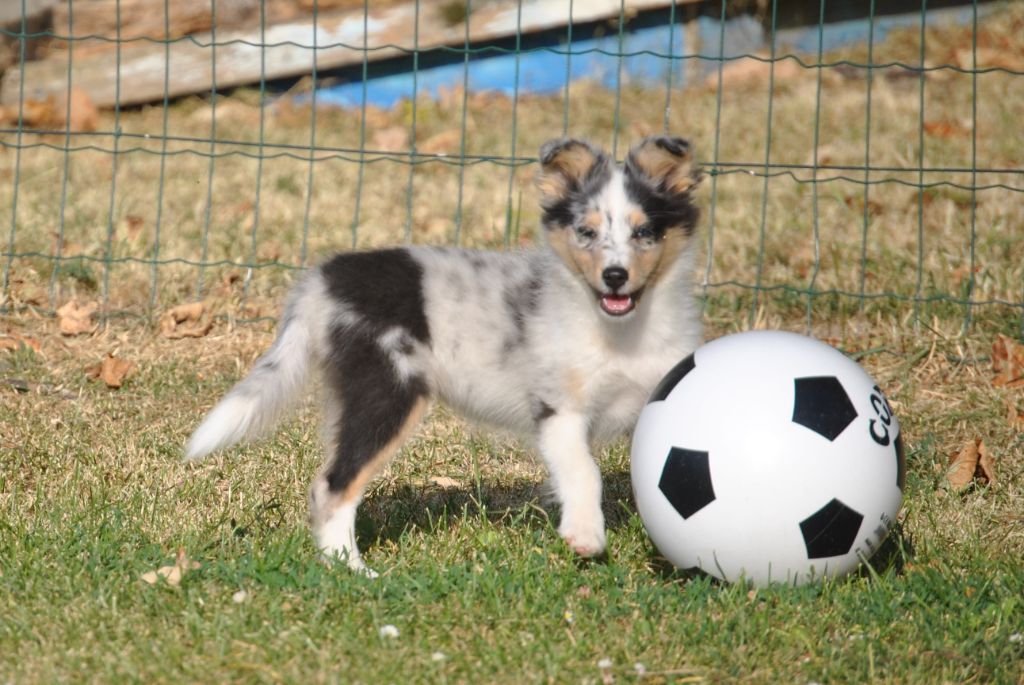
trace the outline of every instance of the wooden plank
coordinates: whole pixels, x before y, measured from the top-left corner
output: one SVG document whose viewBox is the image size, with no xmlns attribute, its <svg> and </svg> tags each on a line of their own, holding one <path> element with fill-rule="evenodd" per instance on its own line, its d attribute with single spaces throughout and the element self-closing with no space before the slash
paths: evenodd
<svg viewBox="0 0 1024 685">
<path fill-rule="evenodd" d="M 189 35 L 212 31 L 215 18 L 217 31 L 245 28 L 253 32 L 259 25 L 261 10 L 268 25 L 311 18 L 314 1 L 321 13 L 340 10 L 361 11 L 365 0 L 234 0 L 217 4 L 215 17 L 213 3 L 199 0 L 74 0 L 73 8 L 70 1 L 46 0 L 29 0 L 30 3 L 49 2 L 52 9 L 52 28 L 63 37 L 81 39 L 93 36 L 116 37 L 119 27 L 121 40 L 130 40 L 144 37 L 158 40 L 166 38 L 175 40 Z M 90 41 L 87 47 L 78 41 L 76 48 L 79 54 L 114 49 L 113 43 Z M 405 4 L 409 0 L 373 0 L 376 8 Z M 68 43 L 62 40 L 48 45 L 54 51 L 66 49 Z M 4 14 L 4 3 L 0 2 L 0 20 Z"/>
<path fill-rule="evenodd" d="M 74 39 L 74 51 L 80 56 L 113 48 L 113 44 L 96 40 L 85 40 L 90 36 L 116 37 L 120 22 L 120 39 L 125 40 L 144 38 L 162 39 L 166 36 L 173 40 L 192 34 L 207 32 L 213 27 L 213 14 L 209 3 L 187 2 L 169 2 L 167 6 L 167 25 L 165 33 L 165 16 L 163 4 L 147 0 L 74 0 L 74 5 L 64 1 L 54 8 L 52 29 L 55 34 Z M 258 23 L 258 7 L 245 2 L 233 3 L 221 3 L 224 7 L 218 8 L 217 21 L 219 27 L 236 27 L 251 21 L 254 9 Z M 54 60 L 66 59 L 65 47 L 73 41 L 55 41 L 51 47 L 57 54 L 53 55 Z"/>
<path fill-rule="evenodd" d="M 362 64 L 364 40 L 371 62 L 409 53 L 413 48 L 415 3 L 371 10 L 365 20 L 361 10 L 320 16 L 315 36 L 311 19 L 266 26 L 263 37 L 258 30 L 216 31 L 216 75 L 213 70 L 213 34 L 203 33 L 168 44 L 145 42 L 122 43 L 120 50 L 120 105 L 132 105 L 160 101 L 166 93 L 170 97 L 209 92 L 215 80 L 218 89 L 255 83 L 261 79 L 261 55 L 266 79 L 293 77 L 311 73 L 315 53 L 318 70 Z M 522 0 L 521 9 L 517 0 L 497 0 L 482 6 L 471 15 L 469 25 L 471 43 L 482 43 L 515 35 L 518 29 L 524 34 L 562 27 L 568 23 L 569 0 Z M 10 69 L 4 76 L 0 94 L 1 104 L 16 104 L 23 71 L 26 98 L 40 100 L 66 92 L 69 69 L 67 52 L 56 53 L 49 58 Z M 79 57 L 72 47 L 70 73 L 73 86 L 86 92 L 99 107 L 115 105 L 118 51 L 86 52 Z M 448 25 L 435 6 L 421 1 L 419 44 L 421 50 L 444 46 L 460 46 L 464 44 L 465 25 Z M 574 3 L 572 21 L 581 23 L 618 18 L 622 0 L 593 0 Z M 671 0 L 623 0 L 626 16 L 671 5 Z M 676 0 L 680 3 L 691 3 L 699 0 Z M 165 88 L 165 64 L 169 66 Z"/>
</svg>

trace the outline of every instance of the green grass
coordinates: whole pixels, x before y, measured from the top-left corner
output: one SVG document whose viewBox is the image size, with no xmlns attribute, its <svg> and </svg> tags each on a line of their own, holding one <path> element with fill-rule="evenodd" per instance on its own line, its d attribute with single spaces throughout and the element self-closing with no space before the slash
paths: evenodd
<svg viewBox="0 0 1024 685">
<path fill-rule="evenodd" d="M 392 682 L 570 682 L 596 679 L 598 660 L 611 658 L 614 672 L 629 680 L 636 663 L 669 681 L 1014 682 L 1020 675 L 1021 646 L 1011 641 L 1022 606 L 1020 564 L 978 559 L 976 548 L 921 568 L 817 588 L 759 591 L 683 578 L 652 566 L 637 520 L 630 518 L 613 531 L 614 558 L 606 563 L 581 564 L 561 549 L 544 520 L 528 508 L 495 516 L 465 510 L 441 514 L 430 529 L 409 529 L 387 543 L 396 565 L 378 582 L 326 570 L 313 560 L 304 532 L 288 525 L 268 527 L 257 542 L 221 529 L 222 537 L 202 551 L 203 566 L 176 589 L 142 586 L 137 574 L 167 560 L 159 544 L 138 531 L 136 506 L 106 505 L 78 519 L 54 521 L 46 517 L 18 536 L 23 542 L 3 552 L 19 555 L 17 575 L 4 581 L 18 601 L 5 608 L 4 650 L 12 678 L 50 682 L 88 674 L 90 681 L 138 680 Z M 982 562 L 991 577 L 965 578 L 960 564 Z M 26 601 L 39 593 L 32 578 L 48 578 L 45 597 Z M 397 626 L 398 638 L 381 638 L 383 625 Z M 249 595 L 241 604 L 231 598 L 240 587 Z M 202 546 L 206 539 L 181 540 Z"/>
<path fill-rule="evenodd" d="M 374 581 L 320 564 L 307 528 L 305 492 L 320 463 L 317 421 L 312 404 L 266 440 L 188 466 L 180 461 L 182 444 L 201 416 L 271 341 L 272 322 L 235 323 L 273 315 L 300 259 L 309 163 L 271 156 L 265 160 L 259 224 L 254 235 L 255 159 L 234 155 L 217 158 L 206 258 L 246 261 L 255 234 L 257 270 L 194 264 L 205 240 L 207 146 L 173 142 L 167 162 L 160 241 L 154 232 L 160 157 L 143 152 L 125 153 L 113 180 L 110 153 L 86 149 L 70 154 L 68 205 L 58 206 L 64 152 L 40 146 L 22 150 L 16 221 L 10 274 L 0 331 L 38 339 L 42 350 L 0 351 L 0 683 L 101 682 L 590 683 L 1024 683 L 1024 433 L 1006 415 L 1024 410 L 1024 391 L 992 384 L 992 344 L 998 334 L 1020 338 L 1024 273 L 1024 203 L 1018 190 L 916 189 L 889 181 L 863 189 L 860 172 L 812 185 L 807 171 L 771 179 L 762 216 L 763 178 L 730 172 L 710 178 L 701 186 L 701 276 L 709 338 L 750 327 L 812 332 L 852 354 L 885 388 L 901 421 L 907 449 L 907 488 L 896 530 L 869 569 L 822 587 L 751 590 L 677 572 L 654 551 L 634 511 L 625 442 L 602 453 L 610 543 L 607 559 L 584 562 L 571 554 L 556 534 L 557 515 L 536 456 L 513 440 L 474 431 L 440 407 L 370 489 L 357 528 L 366 561 L 383 575 Z M 401 242 L 408 226 L 414 243 L 452 243 L 460 215 L 462 243 L 486 247 L 536 243 L 537 209 L 529 164 L 516 171 L 510 196 L 508 168 L 488 163 L 465 167 L 462 215 L 457 204 L 459 168 L 437 160 L 415 167 L 412 202 L 407 204 L 409 168 L 400 160 L 367 164 L 356 234 L 360 248 Z M 728 87 L 716 121 L 716 94 L 697 87 L 672 94 L 669 128 L 694 140 L 707 161 L 720 126 L 722 163 L 764 160 L 768 100 L 763 82 Z M 1020 75 L 998 71 L 978 75 L 978 162 L 991 168 L 1020 168 L 1024 147 L 1016 124 L 1024 99 Z M 916 165 L 918 82 L 877 73 L 873 84 L 872 164 L 902 168 Z M 316 163 L 306 248 L 310 259 L 351 244 L 358 164 L 327 158 Z M 855 167 L 864 163 L 865 80 L 829 72 L 823 82 L 820 160 Z M 780 83 L 773 99 L 772 161 L 808 164 L 816 96 L 815 70 Z M 474 94 L 467 113 L 468 153 L 505 156 L 511 148 L 511 100 Z M 614 95 L 591 85 L 574 85 L 567 107 L 573 134 L 610 145 Z M 960 126 L 970 118 L 971 77 L 961 73 L 929 72 L 925 119 Z M 516 150 L 530 156 L 543 139 L 561 133 L 563 102 L 525 96 L 519 100 Z M 193 298 L 199 288 L 218 320 L 205 339 L 167 340 L 155 322 L 162 310 Z M 626 88 L 621 103 L 620 147 L 662 127 L 665 94 Z M 954 492 L 946 477 L 948 456 L 981 437 L 996 461 L 996 481 Z M 71 298 L 107 301 L 115 315 L 92 336 L 62 338 L 50 313 Z M 1012 58 L 1024 54 L 1024 7 L 1017 2 L 985 22 L 981 42 Z M 418 103 L 417 145 L 461 128 L 461 93 Z M 304 145 L 309 141 L 310 110 L 286 103 L 269 110 L 268 141 Z M 357 146 L 360 112 L 321 110 L 317 116 L 317 144 L 338 149 Z M 233 140 L 254 139 L 253 92 L 226 97 L 217 135 Z M 194 98 L 171 106 L 171 133 L 201 139 L 209 134 L 209 106 Z M 926 138 L 926 166 L 970 167 L 970 137 Z M 136 373 L 116 392 L 88 379 L 85 370 L 110 353 L 137 363 Z M 172 563 L 180 548 L 200 564 L 176 587 L 143 583 L 141 575 Z M 122 112 L 122 130 L 156 136 L 134 145 L 158 151 L 162 110 Z M 916 28 L 876 46 L 875 61 L 917 61 Z M 962 30 L 929 28 L 929 63 L 946 63 L 964 38 Z M 388 112 L 368 111 L 367 134 L 412 125 L 409 103 Z M 11 154 L 0 160 L 0 208 L 13 201 Z M 1020 174 L 982 173 L 973 182 L 1020 187 Z M 924 180 L 972 183 L 970 173 L 930 174 Z M 108 251 L 116 258 L 172 260 L 154 270 L 148 262 L 103 262 Z M 917 171 L 893 171 L 883 176 L 916 184 Z M 62 260 L 52 259 L 63 221 Z M 856 49 L 829 58 L 865 59 Z M 115 215 L 107 215 L 115 179 Z M 966 295 L 991 304 L 962 305 Z"/>
<path fill-rule="evenodd" d="M 952 411 L 930 411 L 928 393 L 949 389 L 942 381 L 915 388 L 913 377 L 937 362 L 947 373 L 958 365 L 946 353 L 929 363 L 929 344 L 897 355 L 869 351 L 862 359 L 894 393 L 909 442 L 907 494 L 898 529 L 869 570 L 822 587 L 750 589 L 677 573 L 652 549 L 631 502 L 626 445 L 614 445 L 602 456 L 610 533 L 607 559 L 583 562 L 568 551 L 553 529 L 557 511 L 546 498 L 538 463 L 514 443 L 473 433 L 440 408 L 370 490 L 358 529 L 368 562 L 384 574 L 375 581 L 319 564 L 305 523 L 304 489 L 318 466 L 319 450 L 312 407 L 270 439 L 191 466 L 179 462 L 180 446 L 202 408 L 231 383 L 236 358 L 246 359 L 269 335 L 251 328 L 218 341 L 121 343 L 121 355 L 140 360 L 140 369 L 119 392 L 85 381 L 79 360 L 117 340 L 68 341 L 65 351 L 2 358 L 33 384 L 29 392 L 5 391 L 2 411 L 4 463 L 0 488 L 0 678 L 14 682 L 171 682 L 600 682 L 599 660 L 611 659 L 610 675 L 621 682 L 1019 683 L 1024 675 L 1024 541 L 1021 537 L 1022 439 L 987 416 L 998 403 L 983 389 Z M 966 422 L 984 426 L 1001 462 L 998 483 L 954 494 L 944 482 L 944 448 Z M 175 587 L 145 584 L 141 575 L 172 562 L 179 547 L 202 565 Z M 398 638 L 381 637 L 385 624 L 398 628 Z M 200 350 L 188 363 L 172 353 Z M 905 364 L 881 364 L 887 356 Z"/>
</svg>

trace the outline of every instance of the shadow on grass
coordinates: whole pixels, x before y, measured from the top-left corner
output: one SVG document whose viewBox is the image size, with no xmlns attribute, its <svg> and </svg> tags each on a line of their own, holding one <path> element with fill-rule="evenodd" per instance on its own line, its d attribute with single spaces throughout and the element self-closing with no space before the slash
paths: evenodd
<svg viewBox="0 0 1024 685">
<path fill-rule="evenodd" d="M 546 482 L 536 480 L 520 479 L 506 482 L 484 481 L 473 486 L 445 488 L 432 484 L 418 486 L 407 484 L 381 489 L 369 496 L 361 506 L 357 524 L 357 533 L 361 546 L 366 549 L 384 542 L 395 542 L 409 530 L 429 531 L 443 529 L 450 523 L 463 519 L 486 518 L 491 525 L 525 527 L 531 530 L 544 530 L 555 540 L 560 508 Z M 906 565 L 914 559 L 914 543 L 909 533 L 901 523 L 897 523 L 873 556 L 854 573 L 854 577 L 871 577 L 891 574 L 903 576 Z M 604 495 L 603 506 L 607 529 L 622 532 L 636 514 L 629 471 L 615 470 L 603 474 Z M 260 505 L 243 517 L 244 523 L 231 519 L 230 524 L 236 537 L 267 533 L 285 525 L 280 503 L 271 500 Z M 698 568 L 680 569 L 655 552 L 650 559 L 650 568 L 665 582 L 687 582 L 699 579 L 712 586 L 728 585 Z M 580 564 L 603 563 L 608 557 L 602 556 L 594 559 L 581 559 Z"/>
<path fill-rule="evenodd" d="M 553 530 L 557 525 L 560 507 L 546 482 L 520 479 L 512 482 L 483 481 L 474 486 L 455 488 L 440 488 L 434 484 L 422 486 L 402 485 L 390 490 L 373 494 L 361 504 L 357 532 L 363 544 L 397 540 L 409 528 L 430 530 L 456 518 L 470 518 L 484 516 L 494 525 L 512 525 Z M 603 474 L 603 508 L 607 529 L 619 530 L 625 527 L 635 507 L 633 503 L 630 476 L 627 471 L 614 471 Z"/>
<path fill-rule="evenodd" d="M 914 546 L 912 538 L 901 523 L 897 523 L 893 527 L 874 555 L 858 569 L 859 576 L 867 576 L 882 575 L 890 572 L 897 576 L 904 575 L 906 564 L 912 561 L 914 557 Z"/>
</svg>

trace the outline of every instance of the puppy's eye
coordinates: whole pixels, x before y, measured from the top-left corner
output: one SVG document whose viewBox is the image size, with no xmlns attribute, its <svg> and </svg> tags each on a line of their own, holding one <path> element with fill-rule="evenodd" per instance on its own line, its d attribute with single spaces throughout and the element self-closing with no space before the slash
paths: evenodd
<svg viewBox="0 0 1024 685">
<path fill-rule="evenodd" d="M 595 230 L 585 226 L 576 227 L 576 235 L 579 240 L 583 242 L 589 242 L 597 238 L 597 233 Z"/>
<path fill-rule="evenodd" d="M 650 227 L 642 226 L 632 231 L 632 239 L 638 241 L 651 241 L 655 239 L 655 233 Z"/>
</svg>

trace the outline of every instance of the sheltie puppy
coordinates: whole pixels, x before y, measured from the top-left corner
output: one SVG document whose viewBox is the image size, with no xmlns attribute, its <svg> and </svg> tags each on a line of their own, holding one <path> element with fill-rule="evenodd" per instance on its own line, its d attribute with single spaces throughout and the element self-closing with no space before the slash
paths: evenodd
<svg viewBox="0 0 1024 685">
<path fill-rule="evenodd" d="M 468 418 L 531 436 L 549 471 L 560 509 L 559 535 L 581 556 L 600 555 L 606 544 L 600 473 L 590 447 L 629 431 L 659 379 L 701 342 L 700 310 L 693 294 L 693 235 L 698 216 L 691 194 L 701 176 L 687 140 L 661 136 L 647 138 L 631 149 L 622 165 L 593 145 L 574 139 L 553 140 L 541 147 L 537 183 L 547 248 L 514 252 L 491 252 L 449 248 L 411 247 L 339 254 L 306 274 L 293 288 L 281 318 L 276 340 L 245 377 L 212 410 L 187 442 L 186 459 L 195 459 L 266 432 L 301 395 L 312 372 L 323 376 L 325 464 L 310 489 L 310 515 L 316 543 L 324 556 L 370 575 L 356 544 L 355 516 L 368 484 L 413 433 L 435 397 Z"/>
</svg>

